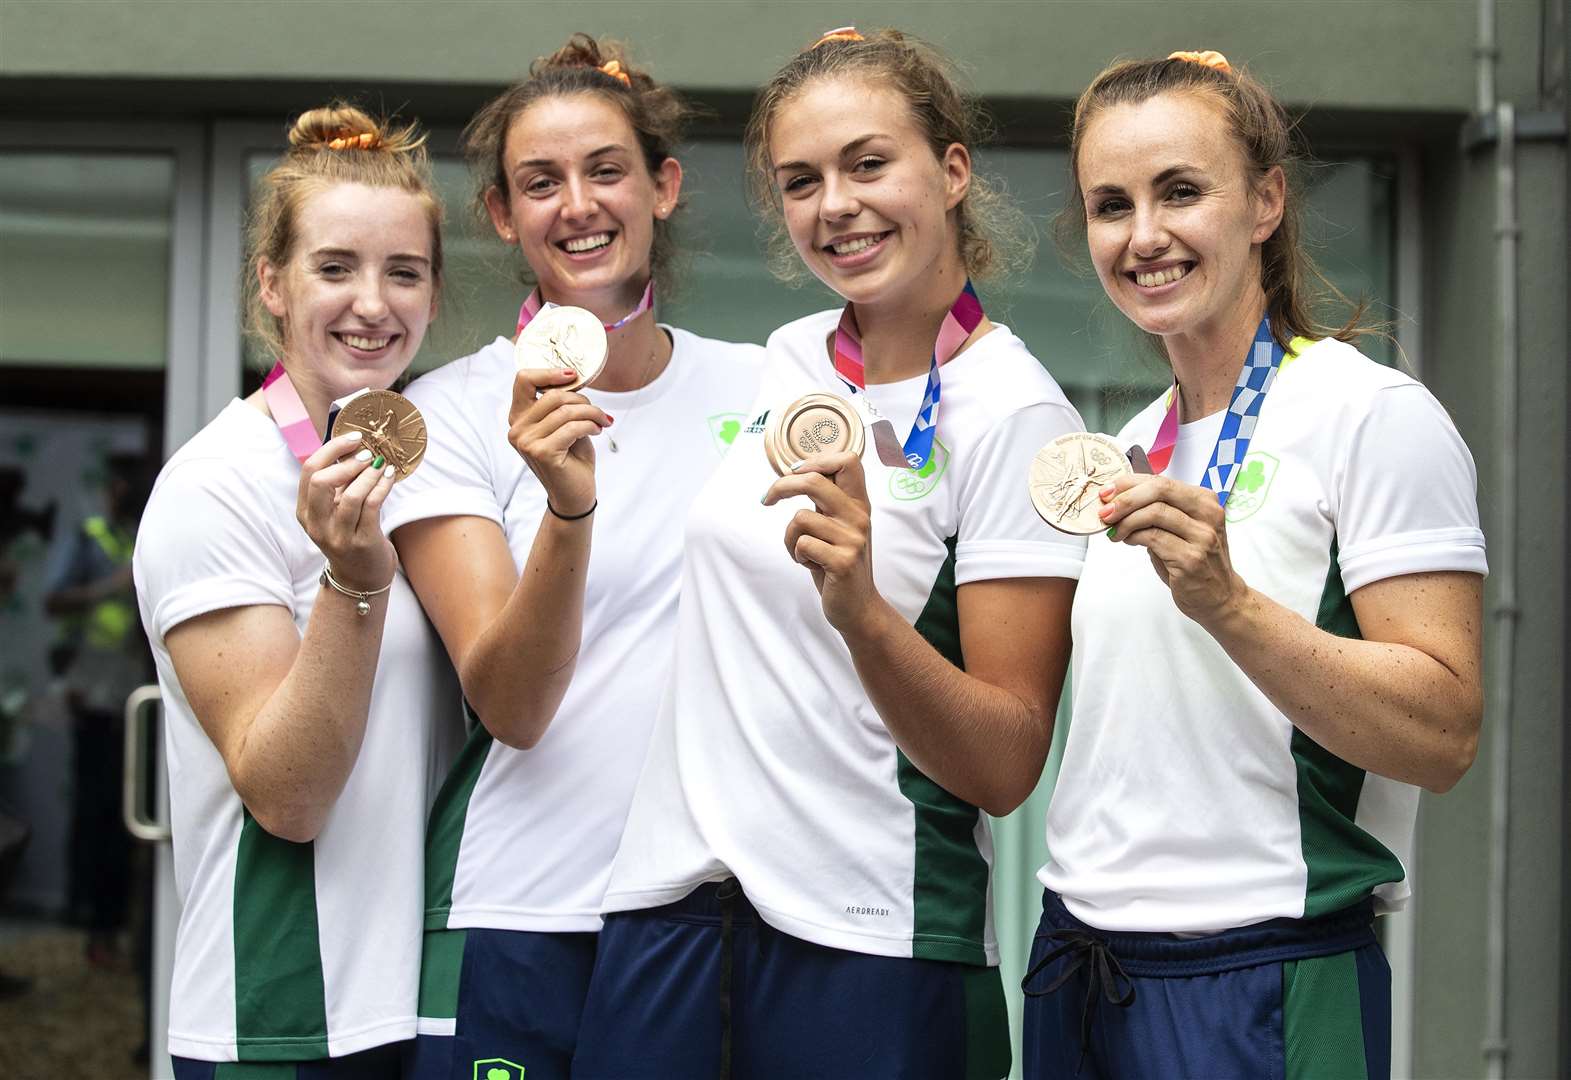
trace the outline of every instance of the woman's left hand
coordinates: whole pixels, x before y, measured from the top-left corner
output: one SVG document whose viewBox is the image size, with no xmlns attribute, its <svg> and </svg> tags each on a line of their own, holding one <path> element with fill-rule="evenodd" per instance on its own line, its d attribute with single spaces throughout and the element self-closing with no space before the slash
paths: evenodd
<svg viewBox="0 0 1571 1080">
<path fill-rule="evenodd" d="M 799 510 L 790 521 L 784 537 L 785 547 L 793 559 L 810 570 L 829 624 L 843 634 L 854 631 L 859 621 L 870 616 L 881 598 L 873 581 L 871 554 L 871 509 L 860 459 L 851 453 L 818 454 L 804 460 L 795 470 L 774 482 L 762 498 L 766 506 L 794 496 L 808 496 L 815 508 Z"/>
<path fill-rule="evenodd" d="M 1104 505 L 1099 513 L 1103 523 L 1114 528 L 1111 539 L 1146 548 L 1156 572 L 1170 590 L 1178 610 L 1205 627 L 1249 594 L 1248 586 L 1231 566 L 1224 513 L 1214 491 L 1155 475 L 1125 475 L 1099 493 Z"/>
</svg>

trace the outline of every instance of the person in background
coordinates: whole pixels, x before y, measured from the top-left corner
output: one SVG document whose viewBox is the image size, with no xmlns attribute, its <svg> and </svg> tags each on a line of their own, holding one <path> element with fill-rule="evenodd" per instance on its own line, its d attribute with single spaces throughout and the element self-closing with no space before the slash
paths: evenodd
<svg viewBox="0 0 1571 1080">
<path fill-rule="evenodd" d="M 1107 297 L 1162 349 L 1175 385 L 1122 428 L 1120 442 L 1145 448 L 1152 472 L 1128 474 L 1098 490 L 1108 537 L 1092 537 L 1074 605 L 1073 716 L 1047 821 L 1044 909 L 1025 984 L 1025 1076 L 1033 1078 L 1160 1076 L 1386 1077 L 1390 1066 L 1390 971 L 1372 932 L 1372 916 L 1405 903 L 1419 789 L 1448 790 L 1474 757 L 1481 715 L 1481 599 L 1485 560 L 1472 458 L 1443 408 L 1420 383 L 1361 354 L 1359 316 L 1327 325 L 1317 320 L 1316 274 L 1300 240 L 1292 129 L 1282 109 L 1254 76 L 1211 51 L 1114 64 L 1095 78 L 1075 107 L 1064 223 L 1082 236 Z"/>
<path fill-rule="evenodd" d="M 45 591 L 44 610 L 59 621 L 61 634 L 51 654 L 73 723 L 73 790 L 68 862 L 68 919 L 87 931 L 86 954 L 90 963 L 112 967 L 120 958 L 118 935 L 124 927 L 131 894 L 133 843 L 122 822 L 120 796 L 124 755 L 124 707 L 129 694 L 148 679 L 148 649 L 138 623 L 130 562 L 138 523 L 150 489 L 151 471 L 142 455 L 118 453 L 104 459 L 103 513 L 86 516 L 74 533 Z"/>
<path fill-rule="evenodd" d="M 508 1062 L 534 1080 L 567 1077 L 597 946 L 603 892 L 672 655 L 685 510 L 737 437 L 757 389 L 762 348 L 709 339 L 656 321 L 655 300 L 675 286 L 673 223 L 681 208 L 682 169 L 675 155 L 689 110 L 680 97 L 635 64 L 621 46 L 578 34 L 476 114 L 464 137 L 486 215 L 503 243 L 517 250 L 535 288 L 523 304 L 517 328 L 554 317 L 549 305 L 575 306 L 606 328 L 608 349 L 603 369 L 581 388 L 573 371 L 522 371 L 507 337 L 417 380 L 407 392 L 427 417 L 432 445 L 420 472 L 397 490 L 383 514 L 408 574 L 458 671 L 476 726 L 433 811 L 428 835 L 425 968 L 414 1077 L 471 1080 L 480 1061 Z"/>
<path fill-rule="evenodd" d="M 169 1038 L 176 1079 L 365 1080 L 397 1075 L 401 1042 L 414 1037 L 419 976 L 423 821 L 446 761 L 445 742 L 461 731 L 457 691 L 439 644 L 401 573 L 379 517 L 397 471 L 355 431 L 324 439 L 331 402 L 364 388 L 387 389 L 404 373 L 436 312 L 443 271 L 440 209 L 419 131 L 383 123 L 348 105 L 309 110 L 294 123 L 285 156 L 259 181 L 247 239 L 252 330 L 274 364 L 260 391 L 230 404 L 171 458 L 160 475 L 143 518 L 133 562 L 142 617 L 155 653 L 164 705 L 176 886 L 182 906 L 175 948 Z"/>
</svg>

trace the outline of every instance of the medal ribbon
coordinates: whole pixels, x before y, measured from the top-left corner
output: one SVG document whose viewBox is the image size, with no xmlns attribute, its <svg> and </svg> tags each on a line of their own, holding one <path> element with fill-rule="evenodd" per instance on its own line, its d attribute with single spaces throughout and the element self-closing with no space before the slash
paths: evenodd
<svg viewBox="0 0 1571 1080">
<path fill-rule="evenodd" d="M 1235 472 L 1247 453 L 1263 403 L 1284 358 L 1284 350 L 1272 335 L 1268 317 L 1262 319 L 1234 387 L 1215 447 L 1201 482 L 1202 486 L 1216 493 L 1220 505 L 1226 506 Z M 1169 393 L 1169 405 L 1154 441 L 1147 454 L 1153 473 L 1163 473 L 1171 460 L 1178 433 L 1179 392 L 1176 381 Z"/>
<path fill-rule="evenodd" d="M 264 399 L 290 450 L 299 461 L 303 461 L 323 445 L 323 441 L 315 428 L 299 395 L 281 362 L 277 362 L 263 381 L 262 390 Z"/>
<path fill-rule="evenodd" d="M 635 308 L 616 322 L 602 324 L 608 333 L 615 331 L 652 308 L 654 301 L 654 289 L 652 279 L 646 287 L 638 304 Z M 527 297 L 520 309 L 515 333 L 522 331 L 547 304 L 543 299 L 537 287 Z"/>
<path fill-rule="evenodd" d="M 967 280 L 963 289 L 944 318 L 938 333 L 931 361 L 925 393 L 912 428 L 902 447 L 907 466 L 916 471 L 924 467 L 932 453 L 941 389 L 939 368 L 953 357 L 986 315 L 971 282 Z M 865 392 L 866 384 L 861 342 L 852 304 L 847 303 L 834 338 L 834 366 L 837 373 L 853 390 Z"/>
</svg>

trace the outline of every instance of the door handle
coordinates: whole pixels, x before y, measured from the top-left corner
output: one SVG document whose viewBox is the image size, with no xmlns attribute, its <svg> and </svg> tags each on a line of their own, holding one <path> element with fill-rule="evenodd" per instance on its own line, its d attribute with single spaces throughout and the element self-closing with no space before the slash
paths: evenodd
<svg viewBox="0 0 1571 1080">
<path fill-rule="evenodd" d="M 158 684 L 139 686 L 128 696 L 125 707 L 125 746 L 122 785 L 122 816 L 126 829 L 137 839 L 150 842 L 168 841 L 171 835 L 168 823 L 148 817 L 142 810 L 147 805 L 158 752 L 143 754 L 145 717 L 152 712 L 146 707 L 162 700 Z"/>
</svg>

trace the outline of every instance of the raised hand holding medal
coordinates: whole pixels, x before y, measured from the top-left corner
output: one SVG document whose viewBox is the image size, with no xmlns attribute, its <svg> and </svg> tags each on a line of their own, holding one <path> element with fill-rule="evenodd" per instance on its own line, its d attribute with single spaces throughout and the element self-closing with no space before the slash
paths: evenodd
<svg viewBox="0 0 1571 1080">
<path fill-rule="evenodd" d="M 587 309 L 546 303 L 536 289 L 520 308 L 515 349 L 517 371 L 509 417 L 509 440 L 546 490 L 548 511 L 560 520 L 577 521 L 587 519 L 597 505 L 592 437 L 608 428 L 614 420 L 580 392 L 604 371 L 609 351 L 609 335 L 653 308 L 653 282 L 646 285 L 636 307 L 614 323 L 604 323 Z"/>
<path fill-rule="evenodd" d="M 1248 588 L 1232 566 L 1228 549 L 1224 508 L 1255 431 L 1264 402 L 1284 359 L 1284 351 L 1273 337 L 1268 320 L 1262 318 L 1234 386 L 1217 441 L 1198 486 L 1158 474 L 1170 464 L 1177 436 L 1179 399 L 1176 385 L 1170 393 L 1169 405 L 1148 456 L 1154 475 L 1120 475 L 1098 492 L 1100 520 L 1113 540 L 1146 547 L 1158 576 L 1169 587 L 1179 610 L 1203 625 Z"/>
</svg>

